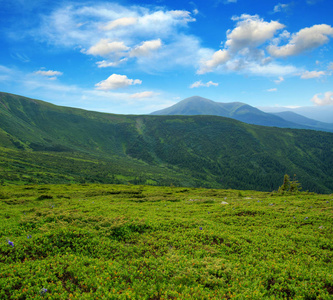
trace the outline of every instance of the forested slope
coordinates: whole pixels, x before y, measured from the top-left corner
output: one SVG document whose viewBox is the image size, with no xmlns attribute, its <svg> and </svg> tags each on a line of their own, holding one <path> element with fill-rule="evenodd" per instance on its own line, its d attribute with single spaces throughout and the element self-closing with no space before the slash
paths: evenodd
<svg viewBox="0 0 333 300">
<path fill-rule="evenodd" d="M 3 182 L 21 183 L 28 182 L 50 183 L 55 182 L 80 182 L 137 183 L 163 185 L 174 185 L 263 190 L 270 191 L 278 188 L 285 173 L 296 174 L 304 189 L 317 192 L 329 193 L 333 192 L 333 134 L 308 130 L 294 130 L 251 125 L 227 118 L 211 116 L 136 116 L 107 114 L 57 106 L 41 101 L 0 92 L 0 173 Z"/>
</svg>

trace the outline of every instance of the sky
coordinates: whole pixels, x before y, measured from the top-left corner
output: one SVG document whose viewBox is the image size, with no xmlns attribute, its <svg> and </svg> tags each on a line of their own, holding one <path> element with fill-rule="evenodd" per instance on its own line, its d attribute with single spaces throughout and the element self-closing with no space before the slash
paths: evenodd
<svg viewBox="0 0 333 300">
<path fill-rule="evenodd" d="M 329 0 L 170 0 L 147 1 L 125 0 L 114 1 L 0 0 L 0 91 L 46 101 L 59 105 L 119 114 L 147 114 L 172 105 L 188 97 L 199 96 L 220 102 L 242 102 L 257 107 L 278 107 L 333 106 L 333 2 Z"/>
</svg>

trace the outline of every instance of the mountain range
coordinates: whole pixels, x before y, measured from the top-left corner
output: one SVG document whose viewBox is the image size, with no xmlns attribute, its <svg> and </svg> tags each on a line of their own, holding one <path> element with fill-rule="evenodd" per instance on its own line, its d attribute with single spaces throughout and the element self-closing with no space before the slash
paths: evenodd
<svg viewBox="0 0 333 300">
<path fill-rule="evenodd" d="M 259 109 L 265 112 L 270 113 L 277 113 L 284 112 L 288 111 L 293 112 L 308 118 L 318 121 L 326 123 L 333 123 L 333 105 L 324 105 L 320 106 L 316 105 L 317 106 L 313 106 L 291 107 L 284 107 L 274 106 L 266 107 L 262 106 L 256 107 Z"/>
<path fill-rule="evenodd" d="M 166 185 L 218 188 L 226 188 L 269 191 L 276 190 L 282 183 L 284 174 L 296 175 L 305 190 L 323 193 L 333 193 L 333 134 L 328 132 L 260 126 L 248 124 L 227 117 L 201 115 L 197 116 L 119 115 L 88 111 L 80 109 L 58 106 L 42 101 L 0 92 L 0 183 L 5 184 L 62 183 L 83 183 L 88 182 Z M 255 110 L 244 105 L 230 104 L 229 110 L 239 115 Z"/>
<path fill-rule="evenodd" d="M 333 132 L 333 123 L 328 123 L 316 121 L 305 117 L 293 112 L 267 113 L 249 105 L 239 102 L 223 103 L 219 102 L 215 102 L 211 100 L 197 96 L 194 96 L 189 98 L 185 99 L 170 107 L 151 113 L 153 115 L 213 115 L 231 118 L 250 124 L 265 126 L 286 128 L 309 129 Z"/>
</svg>

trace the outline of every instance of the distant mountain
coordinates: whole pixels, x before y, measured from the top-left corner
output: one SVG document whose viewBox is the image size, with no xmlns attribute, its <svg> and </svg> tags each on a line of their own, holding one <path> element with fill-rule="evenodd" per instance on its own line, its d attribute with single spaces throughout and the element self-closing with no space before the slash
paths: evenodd
<svg viewBox="0 0 333 300">
<path fill-rule="evenodd" d="M 319 130 L 329 131 L 333 132 L 333 123 L 326 123 L 311 119 L 298 114 L 291 111 L 286 111 L 282 112 L 274 113 L 274 115 L 278 116 L 286 120 L 287 121 L 293 122 L 298 124 L 314 128 L 316 128 Z"/>
<path fill-rule="evenodd" d="M 251 125 L 228 118 L 216 116 L 167 116 L 145 115 L 120 115 L 101 113 L 66 107 L 61 107 L 45 102 L 5 93 L 0 93 L 0 184 L 69 183 L 80 182 L 121 183 L 242 189 L 271 191 L 277 189 L 282 183 L 284 174 L 296 174 L 304 189 L 315 192 L 333 193 L 333 134 L 326 132 L 277 128 Z M 221 107 L 230 115 L 246 115 L 249 111 L 261 113 L 254 109 L 240 103 L 232 103 Z M 207 105 L 211 102 L 203 100 Z"/>
<path fill-rule="evenodd" d="M 279 112 L 290 111 L 306 117 L 315 120 L 326 123 L 332 124 L 333 122 L 333 105 L 319 106 L 314 106 L 307 106 L 294 108 L 284 107 L 257 107 L 261 110 L 268 113 L 275 113 Z"/>
<path fill-rule="evenodd" d="M 215 102 L 205 98 L 195 96 L 193 97 L 187 98 L 168 108 L 153 112 L 152 115 L 213 115 L 231 118 L 250 124 L 265 126 L 286 128 L 309 129 L 320 130 L 321 128 L 305 124 L 300 124 L 294 121 L 286 119 L 274 114 L 266 113 L 256 108 L 246 104 L 238 102 L 226 103 Z"/>
</svg>

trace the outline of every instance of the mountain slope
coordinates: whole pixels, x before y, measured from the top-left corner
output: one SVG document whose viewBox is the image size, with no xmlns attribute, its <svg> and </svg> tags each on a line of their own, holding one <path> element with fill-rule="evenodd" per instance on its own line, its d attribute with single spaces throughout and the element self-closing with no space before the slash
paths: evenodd
<svg viewBox="0 0 333 300">
<path fill-rule="evenodd" d="M 268 113 L 275 113 L 287 111 L 290 111 L 311 119 L 322 122 L 332 124 L 333 122 L 333 105 L 326 105 L 322 106 L 314 105 L 312 106 L 305 106 L 293 108 L 287 107 L 257 107 L 261 110 Z"/>
<path fill-rule="evenodd" d="M 153 115 L 214 115 L 232 118 L 246 123 L 251 124 L 274 127 L 289 128 L 305 129 L 322 130 L 317 126 L 313 126 L 306 124 L 300 123 L 287 119 L 275 114 L 266 113 L 256 108 L 246 104 L 238 102 L 226 103 L 215 102 L 205 98 L 195 96 L 183 100 L 168 108 L 150 113 Z M 329 128 L 325 128 L 326 131 L 333 131 Z"/>
<path fill-rule="evenodd" d="M 327 123 L 314 120 L 290 111 L 286 111 L 284 112 L 274 113 L 274 115 L 278 116 L 286 120 L 287 121 L 293 122 L 302 125 L 307 126 L 321 130 L 333 132 L 333 123 Z"/>
<path fill-rule="evenodd" d="M 183 100 L 172 106 L 152 113 L 150 114 L 155 115 L 217 115 L 219 116 L 228 117 L 230 108 L 225 108 L 217 103 L 211 100 L 201 97 L 195 96 Z"/>
<path fill-rule="evenodd" d="M 304 188 L 316 192 L 329 193 L 333 192 L 333 134 L 321 132 L 264 127 L 246 124 L 233 119 L 214 116 L 132 116 L 107 114 L 57 106 L 44 102 L 4 93 L 0 93 L 0 174 L 3 182 L 78 182 L 137 183 L 163 185 L 196 186 L 220 188 L 252 189 L 270 191 L 279 187 L 285 173 L 297 175 Z M 234 106 L 228 110 L 236 112 L 240 109 Z"/>
</svg>

